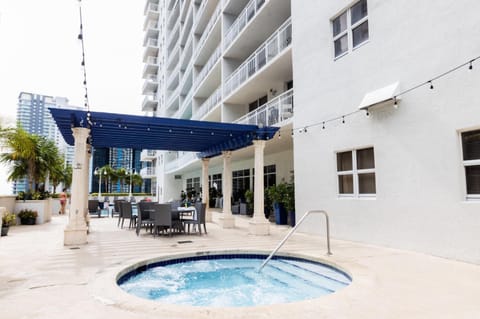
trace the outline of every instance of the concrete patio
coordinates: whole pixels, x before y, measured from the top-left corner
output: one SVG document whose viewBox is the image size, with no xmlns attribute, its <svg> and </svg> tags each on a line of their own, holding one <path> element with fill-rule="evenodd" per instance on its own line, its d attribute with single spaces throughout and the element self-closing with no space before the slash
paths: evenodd
<svg viewBox="0 0 480 319">
<path fill-rule="evenodd" d="M 254 236 L 248 234 L 248 217 L 236 216 L 236 228 L 223 230 L 216 222 L 221 214 L 214 213 L 214 223 L 207 224 L 208 236 L 184 235 L 154 238 L 143 231 L 138 238 L 133 230 L 117 228 L 117 220 L 109 218 L 91 219 L 92 230 L 87 245 L 75 247 L 63 247 L 63 232 L 68 218 L 64 216 L 54 216 L 51 222 L 43 225 L 11 227 L 8 237 L 0 238 L 0 319 L 34 318 L 113 318 L 117 319 L 154 317 L 167 318 L 367 318 L 434 318 L 471 319 L 480 317 L 480 266 L 435 257 L 412 252 L 371 246 L 336 240 L 332 241 L 333 256 L 326 257 L 325 239 L 323 235 L 312 236 L 299 233 L 294 235 L 281 250 L 322 260 L 340 267 L 352 276 L 353 282 L 347 288 L 322 298 L 289 304 L 246 308 L 202 308 L 162 304 L 128 295 L 114 285 L 115 276 L 121 270 L 136 262 L 146 259 L 174 254 L 224 250 L 271 251 L 288 231 L 289 227 L 271 225 L 271 236 Z M 335 236 L 335 225 L 332 225 L 332 235 Z"/>
</svg>

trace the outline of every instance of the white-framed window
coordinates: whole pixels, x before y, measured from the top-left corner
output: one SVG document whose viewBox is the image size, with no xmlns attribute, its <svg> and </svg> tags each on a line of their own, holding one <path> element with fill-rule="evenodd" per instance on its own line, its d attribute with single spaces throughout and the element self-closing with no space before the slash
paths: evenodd
<svg viewBox="0 0 480 319">
<path fill-rule="evenodd" d="M 480 200 L 480 130 L 475 130 L 461 133 L 462 142 L 463 164 L 465 172 L 466 190 L 466 196 L 467 200 Z"/>
<path fill-rule="evenodd" d="M 339 197 L 376 197 L 375 167 L 374 152 L 373 146 L 369 148 L 355 149 L 336 153 L 337 159 L 338 192 Z"/>
<path fill-rule="evenodd" d="M 337 58 L 351 51 L 369 39 L 369 32 L 368 17 L 367 0 L 361 0 L 356 2 L 351 6 L 331 20 L 333 37 L 334 57 Z"/>
</svg>

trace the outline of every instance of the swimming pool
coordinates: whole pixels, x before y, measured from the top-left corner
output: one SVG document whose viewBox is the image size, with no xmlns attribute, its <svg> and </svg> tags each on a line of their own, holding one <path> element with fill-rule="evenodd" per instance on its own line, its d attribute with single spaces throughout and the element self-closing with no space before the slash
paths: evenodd
<svg viewBox="0 0 480 319">
<path fill-rule="evenodd" d="M 317 298 L 334 292 L 345 287 L 350 284 L 351 278 L 342 271 L 327 265 L 302 258 L 288 256 L 274 257 L 261 272 L 257 270 L 267 255 L 255 254 L 221 254 L 219 255 L 207 255 L 173 259 L 149 263 L 139 267 L 120 276 L 117 283 L 124 291 L 139 297 L 166 303 L 195 306 L 222 307 L 245 307 L 286 303 Z"/>
</svg>

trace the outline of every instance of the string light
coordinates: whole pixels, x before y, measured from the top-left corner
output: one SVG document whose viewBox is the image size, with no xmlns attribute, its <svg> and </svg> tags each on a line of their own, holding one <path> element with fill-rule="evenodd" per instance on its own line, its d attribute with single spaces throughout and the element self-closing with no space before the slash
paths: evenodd
<svg viewBox="0 0 480 319">
<path fill-rule="evenodd" d="M 478 56 L 465 62 L 455 67 L 450 69 L 443 73 L 436 76 L 425 82 L 423 82 L 398 93 L 392 98 L 394 103 L 393 104 L 394 108 L 398 108 L 398 97 L 406 94 L 417 89 L 426 85 L 429 85 L 429 87 L 432 91 L 434 88 L 433 82 L 451 73 L 456 71 L 461 68 L 468 66 L 469 71 L 473 69 L 473 64 L 476 60 L 480 59 L 480 56 Z M 343 124 L 345 124 L 345 118 L 352 115 L 364 110 L 359 109 L 343 115 L 321 121 L 321 122 L 314 123 L 299 129 L 298 128 L 299 132 L 307 132 L 307 127 L 314 127 L 322 124 L 322 129 L 326 129 L 325 124 L 329 122 L 335 121 L 341 119 Z M 294 132 L 297 128 L 291 128 L 291 134 L 293 137 Z M 367 107 L 366 111 L 366 115 L 369 116 L 369 110 Z M 279 132 L 279 138 L 280 136 L 280 130 Z"/>
<path fill-rule="evenodd" d="M 78 37 L 77 37 L 81 42 L 82 58 L 81 65 L 83 69 L 83 75 L 84 79 L 83 82 L 85 93 L 84 97 L 85 101 L 84 105 L 88 112 L 90 110 L 88 97 L 87 78 L 86 70 L 85 53 L 84 41 L 83 26 L 83 20 L 81 4 L 81 0 L 79 0 L 79 5 L 80 27 L 80 31 Z"/>
</svg>

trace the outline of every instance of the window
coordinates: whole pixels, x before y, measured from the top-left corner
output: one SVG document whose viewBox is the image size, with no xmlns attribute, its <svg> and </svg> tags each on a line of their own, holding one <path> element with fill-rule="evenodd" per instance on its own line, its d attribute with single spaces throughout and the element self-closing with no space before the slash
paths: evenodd
<svg viewBox="0 0 480 319">
<path fill-rule="evenodd" d="M 222 175 L 221 173 L 219 174 L 214 174 L 210 176 L 209 175 L 210 186 L 211 188 L 215 188 L 220 194 L 222 191 Z"/>
<path fill-rule="evenodd" d="M 375 196 L 376 192 L 375 173 L 374 152 L 373 148 L 364 148 L 366 149 L 361 149 L 337 153 L 338 195 L 344 197 L 362 197 Z"/>
<path fill-rule="evenodd" d="M 480 129 L 475 131 L 465 132 L 461 134 L 462 138 L 463 162 L 465 170 L 466 189 L 467 199 L 480 199 Z"/>
<path fill-rule="evenodd" d="M 272 165 L 264 166 L 264 187 L 265 189 L 271 186 L 276 185 L 276 165 L 274 164 Z"/>
<path fill-rule="evenodd" d="M 368 13 L 366 0 L 360 0 L 352 6 L 332 20 L 332 27 L 334 47 L 334 54 L 335 58 L 344 55 L 369 39 Z"/>
<path fill-rule="evenodd" d="M 232 174 L 233 179 L 232 180 L 232 195 L 235 201 L 242 200 L 240 201 L 245 202 L 244 198 L 244 194 L 246 190 L 250 189 L 250 171 L 249 169 L 246 169 L 242 170 L 234 171 Z"/>
</svg>

